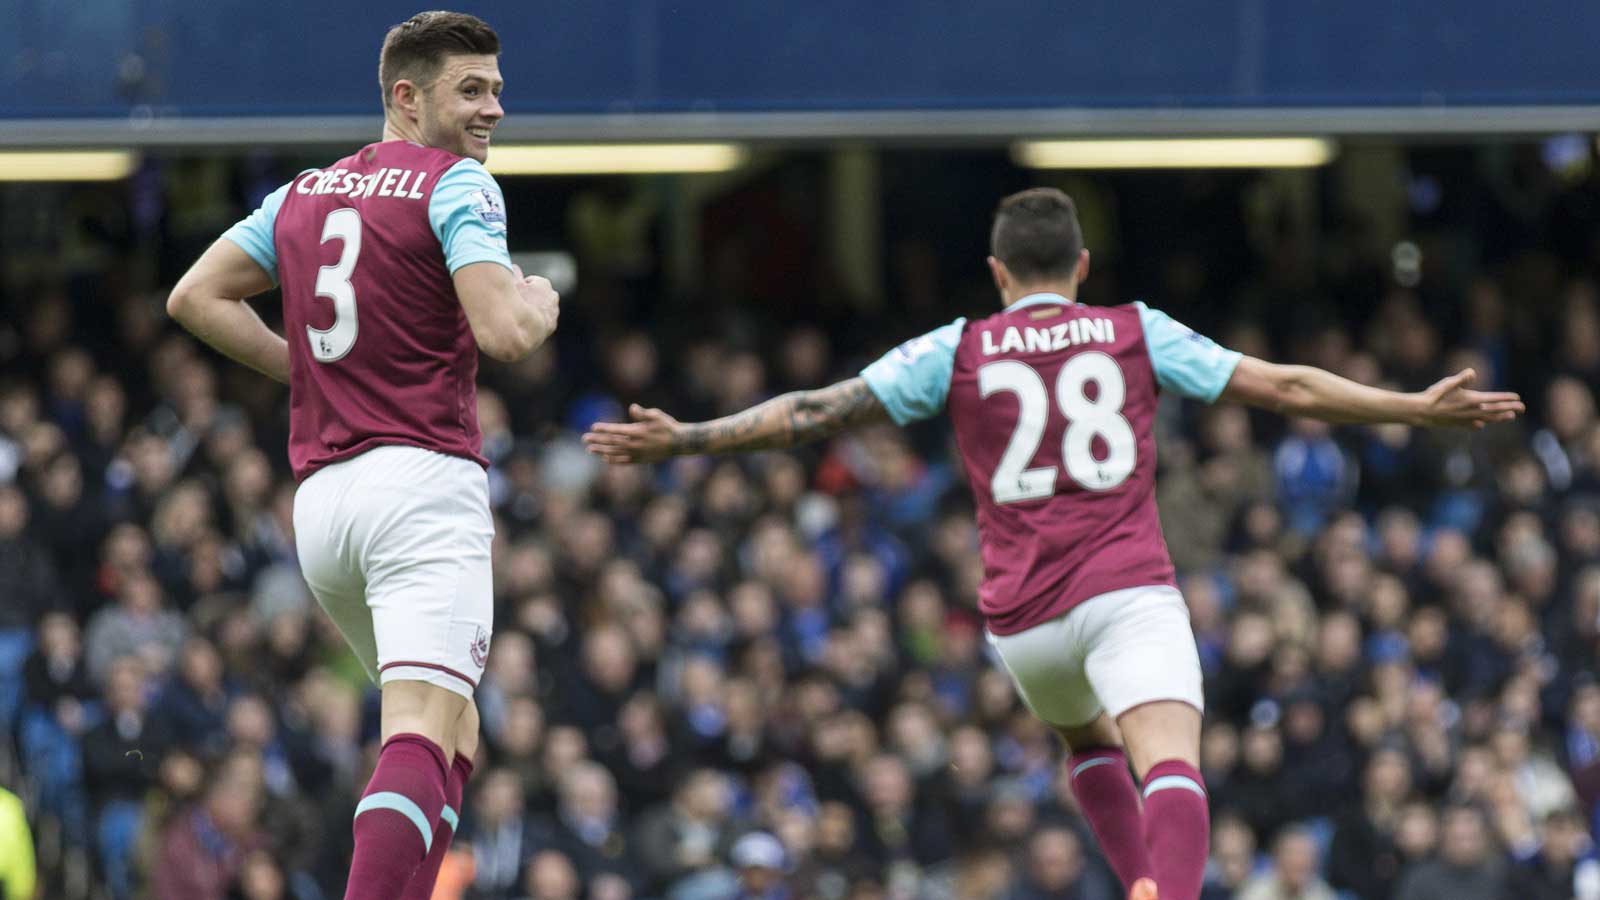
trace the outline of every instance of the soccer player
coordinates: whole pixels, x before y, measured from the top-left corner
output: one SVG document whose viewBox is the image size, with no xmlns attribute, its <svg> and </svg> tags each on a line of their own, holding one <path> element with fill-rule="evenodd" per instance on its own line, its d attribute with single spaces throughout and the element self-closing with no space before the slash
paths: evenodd
<svg viewBox="0 0 1600 900">
<path fill-rule="evenodd" d="M 985 319 L 952 323 L 905 343 L 850 379 L 820 390 L 790 393 L 714 422 L 681 423 L 659 410 L 631 406 L 632 423 L 596 423 L 584 439 L 589 450 L 611 463 L 653 462 L 669 456 L 785 448 L 830 436 L 852 426 L 889 421 L 903 425 L 948 410 L 976 505 L 984 576 L 978 600 L 992 643 L 1030 710 L 1062 735 L 1069 748 L 1071 784 L 1103 849 L 1133 899 L 1193 900 L 1199 895 L 1208 845 L 1208 803 L 1198 763 L 1202 705 L 1201 670 L 1185 606 L 1159 526 L 1154 496 L 1156 403 L 1161 389 L 1210 403 L 1220 399 L 1333 422 L 1475 426 L 1511 419 L 1524 408 L 1516 394 L 1472 391 L 1473 372 L 1465 369 L 1416 394 L 1369 388 L 1316 368 L 1272 364 L 1229 351 L 1143 304 L 1093 308 L 1073 302 L 1090 263 L 1071 199 L 1055 189 L 1033 189 L 1003 199 L 993 220 L 989 266 L 1004 309 Z M 1143 786 L 1142 801 L 1128 770 L 1129 759 Z"/>
<path fill-rule="evenodd" d="M 290 386 L 290 465 L 299 482 L 294 511 L 297 550 L 306 581 L 382 691 L 382 754 L 354 819 L 355 846 L 346 896 L 350 900 L 426 899 L 453 832 L 479 734 L 472 694 L 484 668 L 492 631 L 490 548 L 493 530 L 474 394 L 478 352 L 513 361 L 535 350 L 556 328 L 559 298 L 545 279 L 524 276 L 508 257 L 503 196 L 485 168 L 491 133 L 502 117 L 498 35 L 485 23 L 465 13 L 426 12 L 388 30 L 378 63 L 385 115 L 383 139 L 323 168 L 301 172 L 207 250 L 172 291 L 167 310 L 186 328 L 228 356 Z M 242 300 L 268 289 L 281 282 L 286 337 L 272 333 Z"/>
</svg>

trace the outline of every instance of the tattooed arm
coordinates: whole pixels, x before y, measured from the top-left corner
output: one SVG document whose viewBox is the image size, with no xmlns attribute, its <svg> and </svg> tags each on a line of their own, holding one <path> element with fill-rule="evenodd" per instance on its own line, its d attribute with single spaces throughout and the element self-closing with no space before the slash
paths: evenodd
<svg viewBox="0 0 1600 900">
<path fill-rule="evenodd" d="M 785 448 L 822 439 L 859 425 L 890 421 L 889 414 L 861 377 L 855 377 L 822 389 L 787 393 L 733 415 L 702 423 L 681 423 L 660 410 L 631 406 L 631 423 L 595 423 L 583 439 L 587 449 L 610 463 L 644 463 L 679 455 L 718 454 Z"/>
</svg>

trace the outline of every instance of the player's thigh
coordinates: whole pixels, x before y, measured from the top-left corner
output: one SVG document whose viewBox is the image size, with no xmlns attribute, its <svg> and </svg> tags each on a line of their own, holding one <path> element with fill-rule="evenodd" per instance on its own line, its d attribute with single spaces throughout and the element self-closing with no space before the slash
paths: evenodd
<svg viewBox="0 0 1600 900">
<path fill-rule="evenodd" d="M 484 669 L 492 631 L 493 606 L 490 549 L 493 537 L 486 474 L 472 461 L 411 448 L 392 448 L 407 452 L 386 454 L 386 503 L 378 510 L 362 545 L 368 604 L 374 628 L 381 684 L 402 680 L 425 682 L 470 698 Z"/>
<path fill-rule="evenodd" d="M 1081 638 L 1070 613 L 1018 633 L 1009 635 L 988 634 L 988 639 L 1008 672 L 1023 702 L 1036 717 L 1060 731 L 1088 726 L 1100 715 L 1101 709 L 1084 671 Z"/>
<path fill-rule="evenodd" d="M 1201 668 L 1186 606 L 1177 589 L 1160 586 L 1114 592 L 1095 599 L 1076 610 L 1090 616 L 1092 633 L 1083 666 L 1090 684 L 1109 716 L 1117 722 L 1132 757 L 1189 758 L 1198 752 L 1198 723 L 1204 706 Z"/>
<path fill-rule="evenodd" d="M 297 555 L 303 576 L 317 601 L 334 623 L 371 678 L 378 678 L 377 650 L 371 615 L 367 606 L 365 582 L 351 548 L 350 526 L 353 512 L 344 501 L 353 470 L 336 465 L 316 472 L 296 489 L 293 512 Z"/>
</svg>

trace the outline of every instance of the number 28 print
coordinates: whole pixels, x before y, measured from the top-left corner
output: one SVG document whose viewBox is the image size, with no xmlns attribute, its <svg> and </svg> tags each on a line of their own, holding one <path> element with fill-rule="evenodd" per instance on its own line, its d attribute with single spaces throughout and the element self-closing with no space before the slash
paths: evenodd
<svg viewBox="0 0 1600 900">
<path fill-rule="evenodd" d="M 1053 400 L 1068 423 L 1062 438 L 1062 459 L 1068 475 L 1086 490 L 1108 491 L 1122 484 L 1135 469 L 1137 448 L 1133 429 L 1121 411 L 1127 395 L 1124 375 L 1115 360 L 1102 352 L 1084 352 L 1062 365 L 1056 380 Z M 977 371 L 980 394 L 984 399 L 1000 391 L 1017 395 L 1019 408 L 1015 429 L 990 482 L 994 502 L 1004 504 L 1045 498 L 1054 494 L 1058 471 L 1056 466 L 1026 468 L 1037 452 L 1046 430 L 1051 399 L 1041 376 L 1032 366 L 1017 360 L 1003 360 L 984 365 Z M 1108 451 L 1104 460 L 1094 458 L 1093 438 L 1100 435 Z M 1099 386 L 1096 397 L 1090 400 L 1085 388 L 1091 380 Z"/>
</svg>

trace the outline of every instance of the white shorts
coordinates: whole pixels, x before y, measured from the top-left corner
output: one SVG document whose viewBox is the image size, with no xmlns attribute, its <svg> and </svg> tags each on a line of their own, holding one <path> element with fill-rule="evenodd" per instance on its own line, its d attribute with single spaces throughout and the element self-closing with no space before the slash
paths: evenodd
<svg viewBox="0 0 1600 900">
<path fill-rule="evenodd" d="M 294 523 L 300 564 L 306 581 L 369 674 L 382 685 L 397 680 L 423 681 L 471 698 L 486 661 L 492 629 L 493 605 L 490 551 L 494 531 L 485 470 L 471 460 L 408 446 L 381 446 L 318 470 L 300 484 L 294 499 Z"/>
<path fill-rule="evenodd" d="M 988 637 L 1029 709 L 1045 723 L 1060 727 L 1078 727 L 1091 723 L 1103 710 L 1114 719 L 1133 707 L 1157 700 L 1179 700 L 1203 711 L 1202 672 L 1185 602 L 1177 589 L 1169 586 L 1148 586 L 1109 592 L 1087 600 L 1064 615 L 1017 634 Z"/>
</svg>

